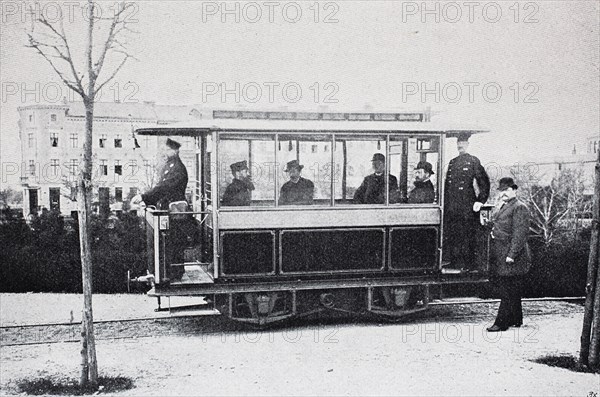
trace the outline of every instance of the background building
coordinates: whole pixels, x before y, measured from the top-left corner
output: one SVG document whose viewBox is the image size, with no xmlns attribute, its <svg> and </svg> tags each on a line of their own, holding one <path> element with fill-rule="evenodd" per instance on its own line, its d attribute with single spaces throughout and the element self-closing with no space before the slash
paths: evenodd
<svg viewBox="0 0 600 397">
<path fill-rule="evenodd" d="M 122 209 L 125 202 L 139 191 L 153 185 L 155 170 L 158 161 L 157 152 L 160 140 L 165 138 L 144 136 L 135 141 L 133 135 L 134 128 L 147 127 L 203 117 L 198 110 L 185 106 L 169 106 L 157 105 L 151 102 L 137 103 L 117 103 L 99 102 L 95 104 L 93 134 L 93 206 L 98 209 L 118 211 Z M 59 105 L 32 105 L 18 108 L 20 117 L 19 126 L 22 160 L 23 213 L 25 217 L 44 208 L 59 211 L 67 216 L 77 209 L 75 186 L 85 138 L 85 109 L 82 102 L 69 102 Z M 179 155 L 190 172 L 193 162 L 193 138 L 173 137 L 182 144 Z M 190 177 L 189 192 L 193 182 Z"/>
</svg>

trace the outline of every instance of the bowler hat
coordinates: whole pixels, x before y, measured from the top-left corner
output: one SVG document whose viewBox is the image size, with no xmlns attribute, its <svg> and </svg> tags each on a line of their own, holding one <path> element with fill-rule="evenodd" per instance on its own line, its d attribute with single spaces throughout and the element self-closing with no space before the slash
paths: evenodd
<svg viewBox="0 0 600 397">
<path fill-rule="evenodd" d="M 299 164 L 299 161 L 297 160 L 292 160 L 288 162 L 286 166 L 285 172 L 289 172 L 292 168 L 295 168 L 299 170 L 300 171 L 302 170 L 304 166 Z"/>
<path fill-rule="evenodd" d="M 507 189 L 508 188 L 517 189 L 518 187 L 515 183 L 512 177 L 504 177 L 499 180 L 499 183 L 498 190 L 502 191 Z"/>
<path fill-rule="evenodd" d="M 234 172 L 238 172 L 244 170 L 248 170 L 247 161 L 245 160 L 231 164 L 230 166 L 232 173 Z"/>
<path fill-rule="evenodd" d="M 181 147 L 181 144 L 176 141 L 172 140 L 173 139 L 168 138 L 165 143 L 166 145 L 167 146 L 172 149 L 177 150 Z"/>
<path fill-rule="evenodd" d="M 420 161 L 415 168 L 416 169 L 422 169 L 427 172 L 433 175 L 434 174 L 432 165 L 429 162 L 425 161 Z"/>
<path fill-rule="evenodd" d="M 379 153 L 375 153 L 373 156 L 371 161 L 378 161 L 385 162 L 385 156 L 383 154 Z"/>
<path fill-rule="evenodd" d="M 471 135 L 470 133 L 466 132 L 462 132 L 458 134 L 457 140 L 458 142 L 463 141 L 468 141 Z"/>
</svg>

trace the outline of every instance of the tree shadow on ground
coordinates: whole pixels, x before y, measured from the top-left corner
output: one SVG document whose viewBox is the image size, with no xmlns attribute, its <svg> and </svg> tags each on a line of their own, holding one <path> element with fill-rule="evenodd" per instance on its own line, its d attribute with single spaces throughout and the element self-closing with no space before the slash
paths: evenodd
<svg viewBox="0 0 600 397">
<path fill-rule="evenodd" d="M 132 389 L 134 386 L 133 380 L 128 378 L 127 377 L 99 377 L 98 382 L 98 390 L 94 390 L 90 388 L 82 388 L 76 380 L 68 379 L 63 379 L 56 377 L 51 377 L 32 379 L 25 379 L 17 381 L 16 385 L 18 393 L 24 393 L 30 395 L 80 395 L 103 394 L 114 393 L 125 390 Z"/>
<path fill-rule="evenodd" d="M 530 361 L 540 364 L 544 364 L 549 366 L 562 368 L 567 369 L 574 372 L 591 373 L 600 373 L 600 372 L 590 368 L 580 363 L 577 358 L 569 355 L 550 355 L 544 356 Z"/>
</svg>

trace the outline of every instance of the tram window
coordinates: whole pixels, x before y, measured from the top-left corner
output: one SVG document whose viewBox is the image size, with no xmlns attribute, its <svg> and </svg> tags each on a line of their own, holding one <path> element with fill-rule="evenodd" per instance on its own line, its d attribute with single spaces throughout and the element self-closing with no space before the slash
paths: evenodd
<svg viewBox="0 0 600 397">
<path fill-rule="evenodd" d="M 398 177 L 399 184 L 400 198 L 399 203 L 418 204 L 429 204 L 438 202 L 438 181 L 439 159 L 439 137 L 391 137 L 390 142 L 390 172 Z"/>
<path fill-rule="evenodd" d="M 273 136 L 250 136 L 240 135 L 221 136 L 219 147 L 219 183 L 220 201 L 222 206 L 274 206 L 275 200 L 274 183 L 275 145 Z M 236 171 L 237 178 L 234 178 L 233 171 Z"/>
<path fill-rule="evenodd" d="M 371 182 L 366 182 L 365 178 L 375 173 L 374 165 L 373 159 L 385 159 L 386 149 L 386 136 L 379 137 L 336 137 L 334 155 L 335 200 L 337 204 L 385 204 L 386 199 L 385 190 L 371 185 L 366 189 L 364 188 Z M 397 189 L 397 178 L 389 178 L 390 190 L 393 196 Z"/>
<path fill-rule="evenodd" d="M 280 135 L 277 151 L 279 183 L 279 206 L 290 205 L 320 205 L 329 206 L 331 202 L 331 155 L 332 135 Z M 297 174 L 291 170 L 298 169 L 298 165 L 301 169 L 299 179 Z"/>
</svg>

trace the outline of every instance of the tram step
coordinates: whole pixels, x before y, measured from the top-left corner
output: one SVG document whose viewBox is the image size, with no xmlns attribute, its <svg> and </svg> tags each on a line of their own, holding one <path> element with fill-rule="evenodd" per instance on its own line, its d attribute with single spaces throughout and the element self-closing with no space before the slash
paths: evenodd
<svg viewBox="0 0 600 397">
<path fill-rule="evenodd" d="M 193 263 L 193 264 L 184 263 L 182 264 L 173 264 L 170 266 L 184 266 L 185 271 L 180 279 L 171 281 L 171 285 L 194 284 L 213 284 L 214 282 L 212 275 L 208 268 L 207 264 L 203 264 L 201 263 L 197 264 Z"/>
<path fill-rule="evenodd" d="M 172 316 L 208 315 L 218 314 L 219 312 L 215 310 L 212 300 L 207 297 L 202 296 L 188 297 L 171 297 L 169 296 L 163 299 L 163 304 L 167 304 L 161 308 L 160 311 L 168 312 Z"/>
</svg>

